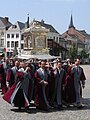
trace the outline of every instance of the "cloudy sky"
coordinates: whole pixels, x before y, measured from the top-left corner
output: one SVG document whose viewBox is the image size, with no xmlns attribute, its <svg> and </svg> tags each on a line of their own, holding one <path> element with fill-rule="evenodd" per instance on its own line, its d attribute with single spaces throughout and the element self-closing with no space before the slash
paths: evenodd
<svg viewBox="0 0 90 120">
<path fill-rule="evenodd" d="M 90 12 L 89 14 L 90 8 L 90 0 L 2 0 L 0 4 L 0 16 L 3 17 L 8 16 L 11 22 L 14 23 L 17 21 L 25 22 L 27 19 L 27 15 L 29 12 L 30 20 L 30 21 L 34 19 L 35 18 L 37 20 L 42 20 L 42 18 L 45 22 L 50 24 L 54 26 L 58 32 L 62 33 L 66 31 L 68 28 L 70 21 L 70 17 L 72 13 L 73 16 L 74 26 L 79 30 L 85 29 L 89 34 L 90 32 Z"/>
</svg>

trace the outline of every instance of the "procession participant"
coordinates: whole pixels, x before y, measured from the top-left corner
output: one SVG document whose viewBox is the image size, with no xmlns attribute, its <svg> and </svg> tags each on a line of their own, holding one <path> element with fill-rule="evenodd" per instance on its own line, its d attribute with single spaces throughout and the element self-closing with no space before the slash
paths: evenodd
<svg viewBox="0 0 90 120">
<path fill-rule="evenodd" d="M 36 91 L 35 102 L 36 108 L 43 110 L 44 110 L 48 111 L 50 107 L 47 99 L 48 88 L 48 84 L 49 76 L 48 71 L 45 67 L 46 63 L 45 61 L 41 61 L 41 63 L 40 67 L 35 73 L 36 87 Z"/>
<path fill-rule="evenodd" d="M 12 59 L 10 59 L 10 66 L 11 68 L 15 66 L 14 60 Z"/>
<path fill-rule="evenodd" d="M 76 96 L 76 102 L 75 100 L 77 107 L 78 108 L 82 108 L 82 95 L 81 91 L 82 93 L 82 88 L 86 87 L 85 86 L 85 82 L 86 78 L 82 67 L 80 65 L 80 60 L 78 59 L 75 60 L 75 65 L 72 69 L 72 77 L 74 81 L 75 92 Z"/>
<path fill-rule="evenodd" d="M 35 90 L 34 86 L 35 82 L 34 75 L 35 69 L 34 71 L 34 66 L 32 64 L 32 62 L 31 64 L 28 60 L 26 63 L 26 67 L 28 68 L 27 74 L 29 75 L 27 76 L 29 80 L 29 85 L 28 98 L 30 103 L 32 99 L 33 101 L 34 99 L 35 95 L 34 97 L 35 93 L 34 95 L 34 88 Z"/>
<path fill-rule="evenodd" d="M 16 74 L 16 80 L 14 84 L 12 86 L 3 97 L 4 100 L 11 104 L 14 104 L 14 106 L 19 108 L 20 110 L 23 106 L 27 111 L 29 107 L 28 93 L 29 89 L 29 85 L 30 77 L 28 73 L 29 69 L 29 67 L 26 67 L 25 63 L 23 62 L 20 63 L 20 68 Z"/>
<path fill-rule="evenodd" d="M 2 53 L 0 53 L 0 84 L 2 80 L 2 75 L 4 71 L 3 66 L 3 61 L 2 60 L 3 56 L 2 58 Z"/>
<path fill-rule="evenodd" d="M 72 103 L 75 102 L 75 98 L 76 100 L 75 95 L 74 82 L 71 76 L 71 71 L 72 67 L 71 64 L 68 64 L 68 60 L 63 64 L 63 69 L 64 69 L 66 73 L 66 77 L 64 83 L 63 97 L 64 104 L 67 106 L 68 106 Z M 70 58 L 69 60 L 70 61 Z M 69 63 L 70 63 L 70 62 L 69 62 Z"/>
<path fill-rule="evenodd" d="M 33 59 L 29 59 L 31 60 L 26 61 L 27 66 L 31 67 L 30 68 L 30 72 L 29 70 L 32 80 L 29 82 L 31 82 L 30 86 L 31 84 L 31 90 L 30 88 L 31 91 L 30 96 L 33 96 L 31 98 L 34 102 L 35 100 L 35 76 L 34 78 L 35 73 L 38 68 L 38 64 L 36 60 L 35 62 L 36 58 L 35 60 Z M 33 60 L 33 61 L 32 62 L 32 60 Z"/>
<path fill-rule="evenodd" d="M 2 58 L 2 53 L 0 53 L 0 64 L 4 63 L 3 62 L 2 60 L 3 56 Z"/>
<path fill-rule="evenodd" d="M 49 75 L 48 86 L 48 97 L 47 98 L 49 102 L 49 105 L 52 106 L 52 103 L 51 102 L 54 90 L 55 83 L 54 74 L 54 70 L 52 66 L 49 62 L 47 62 L 45 67 L 48 71 Z"/>
<path fill-rule="evenodd" d="M 2 94 L 6 93 L 7 89 L 6 84 L 6 75 L 3 64 L 0 64 L 0 80 L 2 92 L 0 93 Z"/>
<path fill-rule="evenodd" d="M 54 65 L 53 65 L 55 69 L 56 67 L 58 62 L 62 60 L 59 59 L 56 59 L 53 61 Z"/>
<path fill-rule="evenodd" d="M 1 81 L 0 79 L 1 82 L 1 86 L 2 92 L 1 94 L 3 94 L 7 91 L 6 80 L 6 76 L 8 72 L 8 71 L 10 68 L 9 58 L 4 59 L 2 60 L 2 64 L 0 64 L 0 71 L 1 69 L 0 74 L 1 72 L 0 77 Z M 3 62 L 3 60 L 4 60 L 4 61 Z"/>
<path fill-rule="evenodd" d="M 8 89 L 15 83 L 16 79 L 16 72 L 18 71 L 20 63 L 19 61 L 15 61 L 15 66 L 10 69 L 9 70 L 6 77 L 6 84 Z"/>
<path fill-rule="evenodd" d="M 10 60 L 7 56 L 5 60 L 4 58 L 3 64 L 5 71 L 8 71 L 10 68 Z"/>
<path fill-rule="evenodd" d="M 7 90 L 6 81 L 6 77 L 8 73 L 8 72 L 10 69 L 11 68 L 10 64 L 10 60 L 7 56 L 5 60 L 4 58 L 3 65 L 3 66 L 5 74 L 5 79 L 2 83 L 3 87 Z"/>
<path fill-rule="evenodd" d="M 52 102 L 50 103 L 54 104 L 55 108 L 57 106 L 58 109 L 60 110 L 64 109 L 62 107 L 62 94 L 63 90 L 64 82 L 66 76 L 66 72 L 65 71 L 62 67 L 62 63 L 60 62 L 58 62 L 56 68 L 54 72 L 54 77 L 55 81 L 54 92 L 52 98 Z"/>
<path fill-rule="evenodd" d="M 68 57 L 68 59 L 66 59 L 67 64 L 70 66 L 71 65 L 71 61 Z"/>
<path fill-rule="evenodd" d="M 66 71 L 67 75 L 69 71 L 70 73 L 70 70 L 71 66 L 72 68 L 70 59 L 66 59 L 66 60 L 63 64 L 63 69 Z"/>
</svg>

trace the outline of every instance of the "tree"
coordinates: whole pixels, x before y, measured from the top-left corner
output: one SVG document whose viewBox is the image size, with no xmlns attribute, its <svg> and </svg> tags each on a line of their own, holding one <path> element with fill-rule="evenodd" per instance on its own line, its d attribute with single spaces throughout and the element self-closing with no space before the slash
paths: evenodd
<svg viewBox="0 0 90 120">
<path fill-rule="evenodd" d="M 81 58 L 84 59 L 82 58 L 87 58 L 88 56 L 87 51 L 84 49 L 83 49 L 80 54 Z"/>
<path fill-rule="evenodd" d="M 75 61 L 73 60 L 77 58 L 78 51 L 76 47 L 75 46 L 74 44 L 70 50 L 71 61 Z"/>
</svg>

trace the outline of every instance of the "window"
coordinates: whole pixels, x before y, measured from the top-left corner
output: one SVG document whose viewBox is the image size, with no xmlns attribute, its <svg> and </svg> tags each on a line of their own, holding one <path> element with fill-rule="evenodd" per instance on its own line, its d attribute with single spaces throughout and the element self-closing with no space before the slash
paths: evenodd
<svg viewBox="0 0 90 120">
<path fill-rule="evenodd" d="M 21 40 L 24 40 L 24 35 L 21 35 Z"/>
<path fill-rule="evenodd" d="M 72 42 L 73 41 L 69 40 L 67 41 L 70 46 L 72 43 Z"/>
<path fill-rule="evenodd" d="M 2 37 L 4 34 L 3 30 L 1 33 Z"/>
<path fill-rule="evenodd" d="M 56 37 L 56 41 L 58 44 L 58 37 Z"/>
<path fill-rule="evenodd" d="M 7 47 L 10 47 L 10 43 L 11 42 L 7 41 Z"/>
<path fill-rule="evenodd" d="M 0 44 L 1 47 L 4 47 L 4 39 L 1 39 Z"/>
<path fill-rule="evenodd" d="M 14 47 L 14 41 L 11 41 L 11 47 Z"/>
<path fill-rule="evenodd" d="M 22 43 L 21 45 L 21 49 L 24 49 L 24 45 Z"/>
<path fill-rule="evenodd" d="M 11 34 L 11 38 L 14 38 L 14 34 Z"/>
<path fill-rule="evenodd" d="M 13 30 L 14 29 L 18 27 L 16 25 L 12 25 Z"/>
<path fill-rule="evenodd" d="M 7 38 L 10 38 L 10 34 L 7 34 Z"/>
<path fill-rule="evenodd" d="M 55 36 L 53 38 L 55 41 Z"/>
<path fill-rule="evenodd" d="M 19 38 L 19 34 L 16 34 L 16 38 Z"/>
<path fill-rule="evenodd" d="M 15 42 L 15 47 L 18 47 L 18 41 Z"/>
</svg>

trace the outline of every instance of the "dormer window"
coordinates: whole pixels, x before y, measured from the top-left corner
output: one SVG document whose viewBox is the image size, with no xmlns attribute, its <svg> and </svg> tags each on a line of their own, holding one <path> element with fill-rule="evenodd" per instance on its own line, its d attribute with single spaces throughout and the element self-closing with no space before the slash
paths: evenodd
<svg viewBox="0 0 90 120">
<path fill-rule="evenodd" d="M 14 28 L 14 29 L 18 27 L 15 25 L 13 25 L 12 28 Z"/>
</svg>

